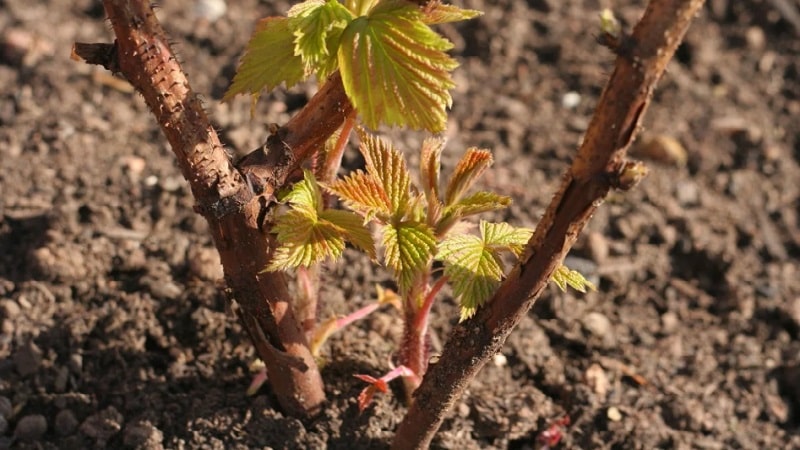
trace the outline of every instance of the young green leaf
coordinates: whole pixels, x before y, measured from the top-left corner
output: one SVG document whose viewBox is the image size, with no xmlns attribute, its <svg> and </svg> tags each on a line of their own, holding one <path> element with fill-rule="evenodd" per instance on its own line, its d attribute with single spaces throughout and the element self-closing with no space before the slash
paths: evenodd
<svg viewBox="0 0 800 450">
<path fill-rule="evenodd" d="M 406 221 L 387 224 L 382 229 L 382 241 L 384 248 L 384 257 L 386 265 L 394 271 L 399 282 L 401 292 L 405 292 L 412 287 L 415 279 L 418 275 L 426 270 L 436 250 L 436 241 L 432 229 L 423 223 L 412 221 Z"/>
<path fill-rule="evenodd" d="M 503 273 L 502 263 L 492 250 L 480 237 L 471 235 L 455 235 L 449 237 L 440 244 L 437 258 L 445 262 L 444 274 L 448 276 L 453 289 L 453 294 L 460 299 L 462 321 L 472 316 L 475 312 L 492 294 L 498 285 Z"/>
<path fill-rule="evenodd" d="M 392 204 L 380 181 L 362 171 L 357 171 L 328 185 L 327 189 L 339 197 L 348 208 L 361 214 L 365 217 L 365 221 L 370 221 L 375 217 L 384 222 L 388 220 L 392 213 Z"/>
<path fill-rule="evenodd" d="M 482 238 L 487 245 L 491 247 L 496 251 L 509 251 L 518 257 L 533 234 L 533 230 L 528 228 L 518 227 L 514 227 L 506 223 L 490 223 L 485 221 L 481 221 L 480 228 Z"/>
<path fill-rule="evenodd" d="M 348 23 L 354 19 L 351 13 L 337 0 L 308 0 L 291 8 L 287 15 L 293 19 L 295 42 L 294 53 L 302 58 L 306 73 L 315 72 L 319 80 L 323 80 L 336 69 L 338 63 L 336 55 L 341 35 Z"/>
<path fill-rule="evenodd" d="M 279 244 L 266 271 L 285 270 L 315 264 L 329 258 L 338 258 L 345 249 L 345 238 L 374 258 L 375 254 L 374 244 L 360 217 L 348 211 L 324 210 L 320 188 L 310 172 L 306 171 L 304 179 L 295 184 L 283 200 L 291 205 L 291 209 L 283 215 L 279 216 L 273 229 L 276 233 Z"/>
<path fill-rule="evenodd" d="M 504 250 L 519 254 L 533 231 L 522 228 L 515 228 L 505 223 L 492 223 L 480 221 L 480 237 L 463 234 L 456 234 L 449 236 L 440 244 L 436 259 L 444 261 L 445 267 L 445 274 L 449 277 L 455 296 L 460 298 L 462 321 L 472 316 L 493 294 L 500 282 L 504 273 L 504 268 L 500 255 Z"/>
<path fill-rule="evenodd" d="M 444 52 L 452 48 L 452 44 L 432 30 L 424 22 L 424 14 L 415 4 L 402 0 L 385 0 L 377 3 L 369 11 L 367 16 L 355 18 L 342 33 L 338 55 L 339 67 L 346 92 L 366 125 L 374 130 L 380 124 L 405 126 L 437 132 L 443 131 L 446 125 L 446 108 L 451 106 L 452 100 L 448 90 L 454 86 L 450 73 L 458 64 Z"/>
<path fill-rule="evenodd" d="M 442 3 L 438 1 L 432 1 L 423 9 L 424 15 L 424 22 L 427 24 L 437 24 L 467 20 L 477 17 L 483 14 L 481 11 L 465 9 L 462 9 L 456 6 Z"/>
<path fill-rule="evenodd" d="M 290 23 L 292 19 L 284 17 L 270 17 L 260 21 L 246 48 L 246 52 L 239 66 L 230 87 L 223 97 L 223 101 L 229 100 L 238 94 L 247 93 L 257 97 L 262 89 L 272 90 L 283 82 L 289 88 L 304 78 L 304 68 L 302 58 L 294 54 L 294 42 L 293 29 Z"/>
<path fill-rule="evenodd" d="M 437 224 L 436 228 L 437 236 L 446 233 L 451 226 L 458 221 L 468 216 L 490 211 L 500 210 L 511 204 L 512 198 L 487 191 L 480 191 L 461 199 L 454 204 L 448 206 L 444 209 L 441 220 Z"/>
<path fill-rule="evenodd" d="M 365 159 L 367 172 L 375 179 L 379 181 L 390 202 L 392 217 L 401 218 L 408 212 L 411 198 L 410 187 L 410 176 L 403 155 L 387 141 L 379 138 L 360 129 L 358 133 L 361 141 L 360 150 Z"/>
<path fill-rule="evenodd" d="M 459 201 L 466 192 L 474 183 L 486 169 L 492 165 L 493 161 L 491 153 L 487 150 L 483 150 L 475 148 L 469 148 L 457 165 L 447 185 L 445 196 L 445 205 L 452 205 Z"/>
<path fill-rule="evenodd" d="M 445 143 L 444 139 L 438 138 L 426 138 L 423 143 L 421 152 L 420 171 L 422 186 L 427 203 L 427 210 L 428 224 L 432 226 L 439 221 L 442 211 L 443 206 L 440 199 L 439 186 L 441 163 L 441 156 Z"/>
<path fill-rule="evenodd" d="M 376 257 L 375 244 L 370 230 L 364 225 L 364 221 L 361 217 L 349 211 L 333 209 L 325 209 L 320 214 L 320 220 L 323 222 L 328 222 L 338 228 L 346 240 L 365 253 L 374 260 Z"/>
<path fill-rule="evenodd" d="M 595 285 L 589 281 L 581 274 L 578 271 L 572 270 L 562 264 L 555 271 L 551 277 L 551 279 L 562 291 L 566 291 L 567 285 L 582 293 L 586 293 L 588 289 L 595 291 L 596 289 Z"/>
</svg>

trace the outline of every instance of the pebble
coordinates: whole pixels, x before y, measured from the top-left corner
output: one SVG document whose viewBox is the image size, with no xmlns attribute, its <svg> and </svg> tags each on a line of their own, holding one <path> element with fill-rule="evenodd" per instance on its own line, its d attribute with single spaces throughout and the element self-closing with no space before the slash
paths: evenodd
<svg viewBox="0 0 800 450">
<path fill-rule="evenodd" d="M 194 8 L 194 13 L 197 18 L 206 20 L 212 23 L 223 17 L 227 11 L 227 4 L 225 0 L 196 0 Z"/>
<path fill-rule="evenodd" d="M 188 252 L 188 264 L 190 272 L 196 277 L 202 280 L 211 281 L 221 280 L 224 275 L 218 251 L 214 248 L 208 247 L 191 247 Z"/>
<path fill-rule="evenodd" d="M 106 447 L 107 442 L 116 434 L 121 430 L 124 418 L 112 405 L 104 410 L 90 416 L 80 425 L 80 431 L 85 435 L 95 440 L 96 447 L 102 448 Z"/>
<path fill-rule="evenodd" d="M 607 260 L 609 253 L 609 245 L 607 239 L 602 233 L 595 231 L 589 233 L 587 240 L 588 249 L 592 259 L 596 264 L 600 265 Z"/>
<path fill-rule="evenodd" d="M 615 340 L 612 331 L 612 325 L 610 320 L 604 314 L 597 312 L 591 312 L 582 318 L 582 323 L 589 333 L 594 336 L 602 339 L 603 343 L 610 346 L 614 344 Z"/>
<path fill-rule="evenodd" d="M 20 314 L 21 310 L 18 304 L 14 301 L 10 299 L 5 299 L 0 302 L 0 314 L 5 318 L 10 319 L 14 319 Z"/>
<path fill-rule="evenodd" d="M 12 358 L 17 371 L 23 377 L 30 375 L 37 372 L 42 362 L 42 352 L 33 342 L 29 341 L 15 352 Z"/>
<path fill-rule="evenodd" d="M 77 428 L 79 423 L 73 412 L 68 409 L 63 409 L 56 415 L 54 427 L 57 435 L 62 436 L 68 436 L 74 433 Z"/>
<path fill-rule="evenodd" d="M 610 389 L 610 383 L 607 374 L 600 364 L 594 363 L 584 372 L 584 377 L 588 386 L 592 388 L 593 392 L 599 397 L 600 401 L 605 401 L 606 398 Z"/>
<path fill-rule="evenodd" d="M 8 422 L 6 418 L 1 416 L 0 417 L 0 435 L 5 434 L 8 429 Z"/>
<path fill-rule="evenodd" d="M 563 95 L 561 102 L 562 106 L 566 109 L 573 109 L 580 105 L 581 99 L 581 95 L 574 91 L 570 91 Z"/>
<path fill-rule="evenodd" d="M 607 418 L 613 422 L 618 422 L 623 419 L 622 418 L 622 414 L 618 408 L 613 406 L 608 408 L 607 413 Z"/>
<path fill-rule="evenodd" d="M 163 448 L 163 432 L 147 421 L 126 425 L 123 434 L 123 443 L 126 447 L 137 448 L 158 449 Z"/>
<path fill-rule="evenodd" d="M 666 334 L 672 334 L 679 327 L 680 323 L 677 314 L 671 311 L 667 311 L 661 317 L 662 331 Z"/>
<path fill-rule="evenodd" d="M 647 135 L 638 140 L 632 151 L 632 155 L 650 159 L 655 161 L 680 167 L 685 166 L 688 160 L 687 152 L 681 143 L 672 136 L 658 134 L 660 135 Z"/>
<path fill-rule="evenodd" d="M 43 415 L 37 414 L 33 414 L 22 417 L 17 424 L 14 433 L 15 438 L 22 441 L 34 441 L 39 439 L 47 432 L 47 420 Z"/>
</svg>

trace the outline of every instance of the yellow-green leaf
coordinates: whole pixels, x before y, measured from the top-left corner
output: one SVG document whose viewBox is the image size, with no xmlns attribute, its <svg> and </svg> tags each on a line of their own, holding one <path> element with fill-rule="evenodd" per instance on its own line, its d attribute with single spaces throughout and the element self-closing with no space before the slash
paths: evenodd
<svg viewBox="0 0 800 450">
<path fill-rule="evenodd" d="M 247 93 L 257 97 L 262 89 L 271 90 L 283 83 L 289 88 L 304 78 L 304 68 L 302 58 L 294 54 L 294 40 L 293 29 L 290 23 L 291 19 L 284 17 L 270 17 L 260 21 L 246 48 L 246 52 L 238 68 L 232 84 L 224 96 L 222 101 L 226 101 L 238 94 Z"/>
<path fill-rule="evenodd" d="M 336 55 L 342 31 L 353 18 L 349 11 L 337 0 L 308 0 L 295 6 L 287 14 L 294 19 L 292 23 L 294 31 L 295 41 L 294 53 L 302 58 L 306 73 L 316 72 L 318 79 L 322 80 L 336 69 L 338 63 Z"/>
<path fill-rule="evenodd" d="M 346 240 L 362 251 L 368 254 L 372 259 L 376 259 L 375 244 L 370 231 L 364 224 L 363 218 L 349 211 L 330 209 L 323 211 L 320 215 L 320 219 L 329 222 L 339 228 Z"/>
<path fill-rule="evenodd" d="M 365 124 L 373 130 L 381 124 L 404 126 L 436 132 L 444 131 L 446 124 L 446 108 L 451 106 L 452 100 L 448 90 L 454 86 L 450 73 L 458 64 L 444 52 L 452 48 L 452 44 L 432 30 L 424 21 L 424 14 L 415 4 L 402 0 L 385 0 L 377 3 L 366 16 L 354 19 L 345 29 L 341 37 L 338 55 L 339 66 L 345 90 Z"/>
<path fill-rule="evenodd" d="M 478 236 L 460 234 L 449 237 L 440 244 L 437 259 L 444 261 L 445 265 L 445 275 L 448 276 L 453 289 L 453 294 L 460 299 L 462 321 L 472 316 L 478 308 L 484 304 L 493 294 L 497 288 L 503 275 L 503 268 L 502 263 L 497 254 Z"/>
<path fill-rule="evenodd" d="M 281 200 L 292 205 L 292 209 L 300 212 L 311 218 L 316 219 L 323 206 L 322 196 L 319 185 L 311 172 L 304 169 L 304 179 L 294 184 L 291 189 Z"/>
<path fill-rule="evenodd" d="M 471 188 L 474 183 L 486 169 L 492 165 L 493 161 L 492 155 L 489 151 L 475 148 L 469 148 L 457 165 L 447 185 L 445 196 L 445 205 L 452 205 L 460 200 L 467 190 Z"/>
<path fill-rule="evenodd" d="M 277 239 L 281 244 L 274 252 L 266 271 L 288 270 L 301 266 L 307 267 L 330 258 L 335 259 L 341 256 L 345 246 L 340 228 L 327 221 L 313 220 L 303 213 L 295 210 L 290 210 L 278 218 L 272 230 L 277 233 Z"/>
<path fill-rule="evenodd" d="M 596 286 L 585 278 L 584 276 L 577 271 L 570 269 L 561 263 L 550 278 L 562 291 L 566 291 L 567 285 L 582 293 L 586 293 L 587 289 L 596 290 Z"/>
<path fill-rule="evenodd" d="M 427 208 L 428 224 L 432 226 L 438 221 L 441 215 L 442 205 L 440 198 L 439 187 L 441 163 L 441 156 L 445 142 L 443 138 L 428 138 L 424 140 L 422 147 L 420 163 L 420 172 L 422 187 L 427 203 Z"/>
<path fill-rule="evenodd" d="M 382 228 L 382 241 L 384 248 L 384 259 L 387 266 L 393 270 L 397 278 L 401 292 L 405 292 L 413 286 L 416 277 L 427 269 L 436 250 L 436 241 L 432 229 L 423 223 L 411 221 L 388 224 Z"/>
<path fill-rule="evenodd" d="M 362 171 L 357 171 L 330 184 L 327 189 L 332 192 L 340 198 L 346 207 L 363 215 L 367 222 L 376 216 L 380 219 L 384 221 L 390 217 L 392 212 L 392 204 L 388 196 L 384 190 L 381 182 L 370 175 Z"/>
<path fill-rule="evenodd" d="M 456 222 L 468 216 L 490 211 L 500 210 L 511 204 L 512 198 L 487 191 L 480 191 L 461 199 L 454 204 L 450 205 L 445 208 L 441 219 L 437 225 L 437 234 L 444 233 Z"/>
<path fill-rule="evenodd" d="M 392 217 L 401 218 L 409 211 L 411 197 L 410 192 L 410 175 L 402 154 L 398 151 L 387 141 L 359 129 L 359 137 L 361 141 L 360 150 L 365 159 L 367 172 L 376 180 L 380 182 L 390 202 Z"/>
<path fill-rule="evenodd" d="M 425 23 L 430 24 L 439 24 L 443 23 L 454 22 L 471 19 L 479 16 L 483 14 L 481 11 L 465 9 L 460 8 L 456 6 L 442 3 L 437 1 L 431 1 L 423 10 Z"/>
<path fill-rule="evenodd" d="M 364 225 L 362 219 L 354 213 L 340 210 L 325 210 L 320 188 L 310 171 L 305 170 L 303 181 L 297 182 L 282 200 L 290 205 L 291 209 L 277 218 L 273 230 L 280 245 L 273 254 L 269 266 L 264 270 L 271 271 L 292 269 L 301 266 L 309 266 L 330 258 L 335 259 L 340 257 L 345 247 L 345 239 L 375 258 L 374 244 L 369 231 Z"/>
<path fill-rule="evenodd" d="M 483 241 L 496 252 L 505 250 L 514 253 L 517 257 L 521 254 L 525 246 L 533 234 L 533 230 L 528 228 L 514 227 L 504 222 L 498 223 L 493 223 L 481 221 L 480 226 L 480 230 Z"/>
</svg>

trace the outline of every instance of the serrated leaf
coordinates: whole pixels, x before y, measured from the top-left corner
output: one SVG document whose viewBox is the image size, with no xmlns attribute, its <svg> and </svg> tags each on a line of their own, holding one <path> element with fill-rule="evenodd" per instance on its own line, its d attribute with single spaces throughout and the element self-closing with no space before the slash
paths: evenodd
<svg viewBox="0 0 800 450">
<path fill-rule="evenodd" d="M 452 205 L 460 200 L 467 190 L 471 188 L 474 183 L 486 169 L 492 165 L 493 161 L 492 155 L 489 151 L 475 148 L 469 148 L 457 165 L 447 185 L 445 196 L 445 205 Z"/>
<path fill-rule="evenodd" d="M 347 211 L 333 210 L 325 210 L 320 188 L 310 171 L 305 171 L 303 180 L 296 183 L 282 200 L 291 205 L 291 209 L 277 218 L 273 229 L 280 244 L 274 253 L 266 271 L 286 270 L 302 266 L 307 267 L 330 258 L 335 259 L 340 257 L 345 247 L 345 239 L 375 258 L 374 244 L 368 229 L 364 225 L 362 219 L 355 214 Z"/>
<path fill-rule="evenodd" d="M 393 270 L 397 278 L 402 294 L 411 288 L 417 275 L 426 270 L 436 250 L 436 241 L 432 229 L 423 223 L 407 221 L 385 225 L 382 229 L 382 241 L 384 248 L 384 259 L 387 266 Z"/>
<path fill-rule="evenodd" d="M 454 204 L 446 207 L 443 212 L 441 221 L 437 225 L 437 234 L 445 232 L 454 223 L 468 216 L 490 211 L 500 210 L 506 207 L 512 203 L 512 198 L 487 191 L 480 191 L 463 198 Z"/>
<path fill-rule="evenodd" d="M 430 2 L 424 9 L 424 21 L 428 24 L 437 24 L 467 20 L 477 17 L 483 14 L 481 11 L 465 9 L 460 8 L 456 6 L 447 4 L 443 4 L 440 2 Z"/>
<path fill-rule="evenodd" d="M 294 184 L 291 189 L 281 200 L 291 205 L 293 210 L 303 213 L 311 219 L 316 220 L 319 213 L 323 207 L 323 202 L 320 187 L 311 172 L 306 170 L 304 173 L 304 179 Z"/>
<path fill-rule="evenodd" d="M 445 140 L 441 138 L 426 138 L 423 143 L 421 151 L 420 172 L 422 187 L 427 202 L 428 224 L 433 226 L 440 218 L 443 206 L 440 199 L 439 186 L 441 163 L 441 155 L 445 144 Z"/>
<path fill-rule="evenodd" d="M 339 197 L 346 207 L 363 215 L 367 222 L 377 215 L 379 219 L 386 220 L 391 214 L 392 204 L 381 183 L 369 174 L 362 171 L 357 171 L 328 185 L 327 189 Z"/>
<path fill-rule="evenodd" d="M 411 197 L 410 190 L 410 176 L 403 155 L 392 146 L 390 142 L 370 134 L 359 128 L 360 150 L 365 159 L 367 172 L 376 180 L 380 182 L 390 202 L 391 208 L 391 215 L 396 218 L 400 218 L 409 211 Z"/>
<path fill-rule="evenodd" d="M 504 222 L 498 223 L 492 223 L 481 220 L 480 227 L 480 231 L 482 238 L 485 243 L 496 251 L 505 250 L 509 251 L 519 256 L 530 239 L 533 233 L 533 229 L 518 227 L 514 227 Z"/>
<path fill-rule="evenodd" d="M 294 53 L 302 58 L 306 73 L 315 72 L 321 81 L 335 70 L 338 64 L 336 54 L 341 34 L 347 25 L 353 18 L 349 11 L 337 0 L 308 0 L 291 8 L 288 15 L 295 19 L 292 23 L 294 31 L 295 42 Z"/>
<path fill-rule="evenodd" d="M 332 209 L 328 209 L 323 211 L 320 215 L 320 219 L 329 222 L 339 228 L 339 230 L 344 236 L 346 240 L 365 253 L 372 259 L 376 259 L 376 255 L 375 244 L 370 231 L 364 224 L 363 219 L 359 216 L 348 211 Z"/>
<path fill-rule="evenodd" d="M 353 15 L 358 16 L 362 16 L 367 15 L 379 0 L 345 0 L 345 6 Z"/>
<path fill-rule="evenodd" d="M 287 270 L 302 266 L 307 267 L 330 258 L 335 259 L 341 256 L 345 245 L 340 229 L 329 222 L 312 220 L 305 214 L 295 210 L 290 210 L 278 218 L 272 230 L 277 233 L 277 239 L 281 244 L 275 251 L 270 262 L 265 271 Z"/>
<path fill-rule="evenodd" d="M 503 268 L 502 263 L 495 251 L 480 238 L 472 235 L 455 235 L 449 237 L 440 244 L 437 259 L 444 261 L 445 266 L 444 273 L 449 277 L 454 296 L 460 298 L 461 312 L 461 321 L 468 318 L 493 295 L 503 275 Z"/>
<path fill-rule="evenodd" d="M 567 285 L 582 293 L 586 293 L 587 289 L 596 290 L 596 286 L 585 278 L 582 274 L 577 271 L 570 269 L 564 265 L 562 263 L 554 272 L 550 279 L 563 291 L 566 291 Z"/>
<path fill-rule="evenodd" d="M 260 21 L 247 46 L 245 53 L 234 77 L 232 84 L 223 97 L 223 101 L 229 100 L 237 94 L 249 93 L 256 98 L 262 89 L 271 90 L 283 83 L 289 88 L 304 78 L 304 69 L 302 58 L 294 54 L 294 42 L 293 29 L 290 24 L 291 19 L 284 17 L 270 17 Z"/>
<path fill-rule="evenodd" d="M 424 22 L 424 15 L 417 6 L 402 0 L 386 0 L 377 3 L 366 17 L 358 17 L 349 24 L 342 34 L 338 54 L 339 66 L 345 90 L 366 125 L 374 130 L 382 123 L 438 132 L 443 131 L 446 125 L 446 108 L 451 106 L 452 100 L 448 90 L 454 86 L 450 73 L 458 64 L 444 52 L 452 48 L 452 44 L 432 30 Z"/>
</svg>

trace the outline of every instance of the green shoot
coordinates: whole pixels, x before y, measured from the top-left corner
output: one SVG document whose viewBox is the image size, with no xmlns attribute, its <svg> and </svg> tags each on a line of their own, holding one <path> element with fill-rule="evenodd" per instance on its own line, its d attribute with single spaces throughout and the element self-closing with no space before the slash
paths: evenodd
<svg viewBox="0 0 800 450">
<path fill-rule="evenodd" d="M 341 73 L 345 91 L 366 126 L 375 129 L 381 124 L 404 126 L 436 132 L 444 131 L 446 123 L 446 109 L 453 103 L 449 91 L 454 85 L 450 74 L 459 64 L 446 53 L 453 45 L 429 27 L 434 24 L 464 20 L 478 16 L 480 12 L 437 3 L 421 10 L 416 4 L 403 0 L 368 0 L 340 2 L 336 0 L 308 0 L 291 8 L 286 17 L 273 17 L 262 20 L 251 39 L 232 83 L 223 100 L 227 100 L 238 94 L 249 93 L 256 100 L 262 89 L 272 90 L 283 82 L 287 88 L 312 75 L 321 81 L 338 69 Z"/>
</svg>

